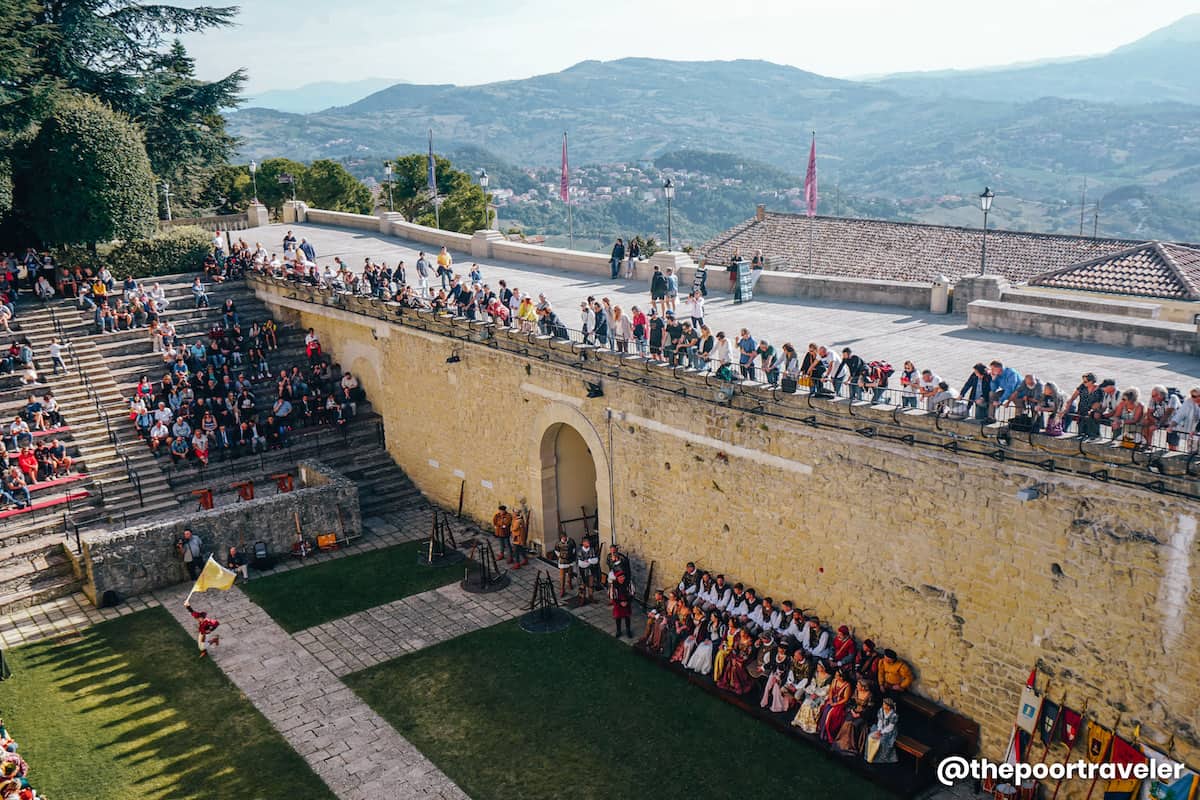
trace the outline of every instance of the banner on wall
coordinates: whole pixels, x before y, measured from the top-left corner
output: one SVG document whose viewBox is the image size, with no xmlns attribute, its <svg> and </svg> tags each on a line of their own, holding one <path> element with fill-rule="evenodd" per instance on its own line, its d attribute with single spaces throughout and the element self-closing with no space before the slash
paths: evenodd
<svg viewBox="0 0 1200 800">
<path fill-rule="evenodd" d="M 1139 800 L 1196 800 L 1200 786 L 1200 773 L 1185 766 L 1183 774 L 1177 779 L 1164 780 L 1151 778 L 1142 783 L 1141 792 L 1138 796 Z M 1142 750 L 1145 757 L 1160 763 L 1175 761 L 1170 756 L 1152 747 L 1142 744 Z"/>
<path fill-rule="evenodd" d="M 1034 734 L 1037 727 L 1037 722 L 1042 705 L 1043 699 L 1030 685 L 1023 688 L 1016 723 L 1019 728 L 1029 734 Z"/>
</svg>

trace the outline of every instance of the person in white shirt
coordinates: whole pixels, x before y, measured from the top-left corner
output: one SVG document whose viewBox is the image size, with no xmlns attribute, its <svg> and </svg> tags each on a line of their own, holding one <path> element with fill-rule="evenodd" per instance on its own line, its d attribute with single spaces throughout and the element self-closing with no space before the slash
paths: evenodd
<svg viewBox="0 0 1200 800">
<path fill-rule="evenodd" d="M 706 608 L 705 611 L 717 610 L 721 612 L 725 611 L 732 599 L 732 587 L 727 583 L 724 574 L 718 574 L 714 582 L 713 592 L 716 598 L 712 608 Z"/>
<path fill-rule="evenodd" d="M 927 368 L 920 373 L 916 388 L 918 396 L 924 404 L 925 410 L 931 413 L 937 411 L 936 402 L 932 399 L 939 391 L 939 385 L 942 381 L 940 377 Z"/>
<path fill-rule="evenodd" d="M 726 609 L 731 616 L 736 617 L 748 616 L 750 610 L 743 584 L 738 583 L 734 585 L 732 595 Z"/>
<path fill-rule="evenodd" d="M 153 413 L 154 418 L 156 422 L 161 422 L 165 425 L 169 425 L 173 419 L 174 414 L 170 408 L 168 408 L 164 402 L 160 401 L 157 407 Z"/>
<path fill-rule="evenodd" d="M 730 370 L 732 362 L 732 346 L 722 330 L 716 334 L 716 340 L 709 363 L 716 372 L 730 381 L 732 377 Z"/>
<path fill-rule="evenodd" d="M 816 616 L 809 618 L 807 625 L 800 638 L 800 646 L 809 657 L 816 659 L 827 659 L 830 654 L 828 631 L 820 625 L 820 620 Z"/>
<path fill-rule="evenodd" d="M 1197 440 L 1196 434 L 1200 428 L 1200 386 L 1193 386 L 1189 391 L 1189 399 L 1185 400 L 1173 414 L 1166 427 L 1169 439 L 1174 439 L 1176 443 L 1172 448 L 1173 450 L 1181 437 L 1185 439 L 1185 452 L 1194 451 Z"/>
<path fill-rule="evenodd" d="M 53 367 L 53 372 L 56 376 L 60 370 L 66 372 L 66 366 L 62 356 L 63 348 L 58 338 L 53 338 L 48 348 L 48 353 L 51 359 Z"/>
</svg>

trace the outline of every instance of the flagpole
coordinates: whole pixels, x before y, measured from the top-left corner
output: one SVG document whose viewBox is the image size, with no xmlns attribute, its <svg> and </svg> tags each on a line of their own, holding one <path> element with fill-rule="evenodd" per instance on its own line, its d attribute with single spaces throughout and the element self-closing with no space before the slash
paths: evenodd
<svg viewBox="0 0 1200 800">
<path fill-rule="evenodd" d="M 570 245 L 570 249 L 574 250 L 573 225 L 573 221 L 572 204 L 568 198 L 568 217 L 569 227 Z"/>
<path fill-rule="evenodd" d="M 812 136 L 809 159 L 805 180 L 806 213 L 809 218 L 808 270 L 811 275 L 813 263 L 815 220 L 818 197 L 815 144 L 815 129 Z"/>
</svg>

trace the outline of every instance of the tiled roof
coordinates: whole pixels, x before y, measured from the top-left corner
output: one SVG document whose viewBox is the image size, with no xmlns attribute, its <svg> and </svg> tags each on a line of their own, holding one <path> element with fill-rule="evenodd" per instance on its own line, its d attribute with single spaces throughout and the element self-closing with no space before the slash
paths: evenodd
<svg viewBox="0 0 1200 800">
<path fill-rule="evenodd" d="M 1174 244 L 1154 241 L 1036 276 L 1029 281 L 1031 285 L 1136 296 L 1188 300 L 1200 300 L 1200 249 Z"/>
<path fill-rule="evenodd" d="M 846 277 L 925 282 L 943 274 L 952 280 L 980 272 L 982 231 L 978 229 L 862 219 L 814 216 L 811 221 L 813 249 L 810 269 L 809 262 L 810 220 L 806 216 L 768 212 L 762 220 L 750 219 L 708 241 L 698 252 L 716 264 L 727 264 L 735 246 L 747 260 L 760 248 L 774 270 Z M 989 274 L 1000 274 L 1016 284 L 1037 275 L 1122 251 L 1144 242 L 1136 240 L 1120 240 L 997 230 L 987 231 L 987 266 Z"/>
</svg>

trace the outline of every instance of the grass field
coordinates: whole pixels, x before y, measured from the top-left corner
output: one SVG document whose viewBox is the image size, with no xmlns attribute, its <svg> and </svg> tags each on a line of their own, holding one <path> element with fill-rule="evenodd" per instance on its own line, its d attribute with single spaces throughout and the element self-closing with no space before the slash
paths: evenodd
<svg viewBox="0 0 1200 800">
<path fill-rule="evenodd" d="M 53 799 L 133 800 L 235 797 L 244 800 L 297 798 L 330 799 L 334 797 L 300 757 L 210 661 L 198 659 L 194 641 L 165 610 L 158 607 L 97 625 L 70 639 L 34 643 L 7 653 L 14 677 L 0 685 L 0 708 L 29 765 L 31 785 Z"/>
<path fill-rule="evenodd" d="M 418 541 L 359 554 L 256 579 L 242 585 L 242 590 L 288 632 L 294 632 L 454 582 L 462 578 L 463 564 L 432 567 L 417 565 L 417 556 L 424 543 Z"/>
<path fill-rule="evenodd" d="M 349 676 L 345 682 L 476 800 L 554 798 L 581 800 L 619 796 L 710 798 L 753 797 L 873 800 L 891 795 L 804 744 L 783 735 L 634 654 L 601 632 L 579 622 L 561 634 L 530 635 L 511 622 L 466 635 Z"/>
</svg>

